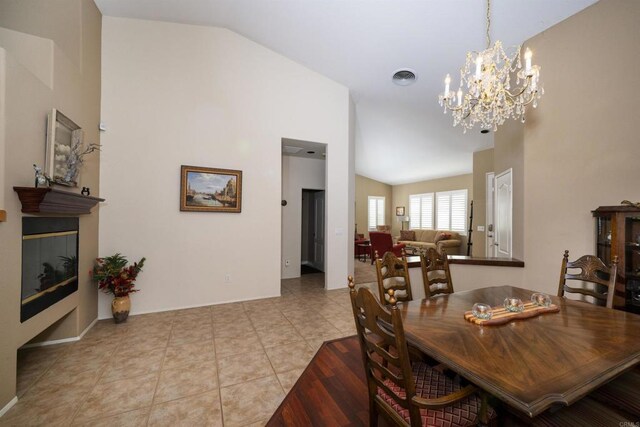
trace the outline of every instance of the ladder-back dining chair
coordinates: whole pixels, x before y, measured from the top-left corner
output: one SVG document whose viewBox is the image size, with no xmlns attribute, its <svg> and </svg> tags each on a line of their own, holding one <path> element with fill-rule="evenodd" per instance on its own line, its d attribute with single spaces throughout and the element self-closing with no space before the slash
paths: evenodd
<svg viewBox="0 0 640 427">
<path fill-rule="evenodd" d="M 401 301 L 412 301 L 412 293 L 406 256 L 398 257 L 392 252 L 385 252 L 381 259 L 377 253 L 375 262 L 377 275 L 377 281 L 380 301 L 384 303 L 388 301 L 388 290 L 393 289 L 396 296 L 396 300 Z"/>
<path fill-rule="evenodd" d="M 411 362 L 403 327 L 402 320 L 393 289 L 389 289 L 387 293 L 389 304 L 385 309 L 367 287 L 362 287 L 356 291 L 352 277 L 349 277 L 350 297 L 365 370 L 368 390 L 370 426 L 377 426 L 378 416 L 382 415 L 395 425 L 416 427 L 421 426 L 472 426 L 478 423 L 481 409 L 485 410 L 488 420 L 495 419 L 495 413 L 491 407 L 483 406 L 482 400 L 476 394 L 477 388 L 472 385 L 464 386 L 424 363 L 418 362 Z"/>
<path fill-rule="evenodd" d="M 440 294 L 450 294 L 454 292 L 448 260 L 447 254 L 444 250 L 441 254 L 434 248 L 428 248 L 425 254 L 420 254 L 421 267 L 424 289 L 426 298 Z"/>
<path fill-rule="evenodd" d="M 614 256 L 611 266 L 607 267 L 597 256 L 585 255 L 574 261 L 569 261 L 569 251 L 565 250 L 562 262 L 558 291 L 557 296 L 564 297 L 565 293 L 574 293 L 593 298 L 593 303 L 597 305 L 603 305 L 609 308 L 613 308 L 613 303 L 615 292 L 618 258 Z M 567 280 L 581 282 L 578 287 L 567 284 Z M 568 270 L 579 270 L 579 272 L 572 273 Z"/>
</svg>

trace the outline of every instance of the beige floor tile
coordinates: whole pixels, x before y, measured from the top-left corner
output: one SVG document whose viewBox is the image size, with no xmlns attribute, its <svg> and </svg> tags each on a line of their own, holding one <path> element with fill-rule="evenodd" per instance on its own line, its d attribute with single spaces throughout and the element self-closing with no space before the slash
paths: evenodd
<svg viewBox="0 0 640 427">
<path fill-rule="evenodd" d="M 176 327 L 184 329 L 191 329 L 196 328 L 200 326 L 205 325 L 211 326 L 213 321 L 213 320 L 210 314 L 205 315 L 197 315 L 181 316 L 177 316 L 173 323 L 174 330 Z"/>
<path fill-rule="evenodd" d="M 216 361 L 207 362 L 187 365 L 179 368 L 162 371 L 155 395 L 154 400 L 155 404 L 205 392 L 213 389 L 217 390 L 218 384 Z"/>
<path fill-rule="evenodd" d="M 209 325 L 202 325 L 192 329 L 176 329 L 171 332 L 171 336 L 168 345 L 171 346 L 181 345 L 194 342 L 198 342 L 213 341 L 213 328 Z"/>
<path fill-rule="evenodd" d="M 155 331 L 149 334 L 131 335 L 126 336 L 121 342 L 119 348 L 126 348 L 133 351 L 142 352 L 159 348 L 165 348 L 168 343 L 170 335 L 170 330 L 164 331 Z"/>
<path fill-rule="evenodd" d="M 323 290 L 323 276 L 301 278 L 282 281 L 282 297 L 178 311 L 131 316 L 125 324 L 115 325 L 112 320 L 99 321 L 78 343 L 22 350 L 18 354 L 20 400 L 0 421 L 0 425 L 68 425 L 72 424 L 140 426 L 150 424 L 192 425 L 201 424 L 221 425 L 220 397 L 223 399 L 225 425 L 264 425 L 283 397 L 283 389 L 289 390 L 323 341 L 355 333 L 347 292 Z"/>
<path fill-rule="evenodd" d="M 42 376 L 48 367 L 44 366 L 40 371 L 34 372 L 25 372 L 17 374 L 16 383 L 16 395 L 20 399 L 37 380 L 41 376 Z"/>
<path fill-rule="evenodd" d="M 76 417 L 76 421 L 80 422 L 96 418 L 100 418 L 148 406 L 152 403 L 153 396 L 156 386 L 158 378 L 158 374 L 150 374 L 146 375 L 105 383 L 99 383 L 81 407 Z"/>
<path fill-rule="evenodd" d="M 254 333 L 255 331 L 251 323 L 239 323 L 237 324 L 232 324 L 225 326 L 214 326 L 214 334 L 215 338 L 222 337 L 236 337 Z"/>
<path fill-rule="evenodd" d="M 240 383 L 258 378 L 275 375 L 266 353 L 262 350 L 258 352 L 247 353 L 240 357 L 236 355 L 218 359 L 219 380 L 222 387 Z"/>
<path fill-rule="evenodd" d="M 307 338 L 305 340 L 308 345 L 313 351 L 317 352 L 326 340 L 322 338 Z"/>
<path fill-rule="evenodd" d="M 211 341 L 190 343 L 178 346 L 171 346 L 167 348 L 162 369 L 170 369 L 194 363 L 215 360 L 215 351 L 212 339 Z"/>
<path fill-rule="evenodd" d="M 321 321 L 314 321 L 307 323 L 294 324 L 294 328 L 305 338 L 314 337 L 323 337 L 332 334 L 338 335 L 340 331 L 327 321 L 325 319 Z"/>
<path fill-rule="evenodd" d="M 276 373 L 283 372 L 306 367 L 315 353 L 307 344 L 305 341 L 300 341 L 289 345 L 264 348 L 265 351 Z"/>
<path fill-rule="evenodd" d="M 211 306 L 200 306 L 202 307 L 197 307 L 185 309 L 175 310 L 175 314 L 176 318 L 183 316 L 203 316 L 211 314 Z"/>
<path fill-rule="evenodd" d="M 222 421 L 219 394 L 217 390 L 210 392 L 165 403 L 153 406 L 149 419 L 148 426 L 183 426 L 187 427 L 196 426 L 223 426 Z"/>
<path fill-rule="evenodd" d="M 260 421 L 271 416 L 282 400 L 284 396 L 282 388 L 275 375 L 228 387 L 223 387 L 221 391 L 222 405 L 225 427 L 241 426 Z"/>
<path fill-rule="evenodd" d="M 257 331 L 260 340 L 265 347 L 281 346 L 303 340 L 303 338 L 292 326 L 279 328 L 266 330 L 261 330 Z"/>
<path fill-rule="evenodd" d="M 49 370 L 22 398 L 22 402 L 37 402 L 42 406 L 47 406 L 51 407 L 66 404 L 72 404 L 82 401 L 91 392 L 98 380 L 102 372 L 101 370 L 84 371 L 73 375 L 69 375 L 52 370 Z"/>
<path fill-rule="evenodd" d="M 283 372 L 277 373 L 278 380 L 279 380 L 285 392 L 288 393 L 296 382 L 304 370 L 304 368 L 295 369 Z"/>
<path fill-rule="evenodd" d="M 237 337 L 226 337 L 216 338 L 215 341 L 216 356 L 219 358 L 237 354 L 244 354 L 262 350 L 263 348 L 261 343 L 258 338 L 258 336 L 254 331 Z"/>
<path fill-rule="evenodd" d="M 127 333 L 123 336 L 123 340 L 127 340 L 129 338 L 140 336 L 154 335 L 161 334 L 167 334 L 170 332 L 173 325 L 173 321 L 165 321 L 161 323 L 155 323 L 147 322 L 135 324 L 130 327 Z"/>
<path fill-rule="evenodd" d="M 262 427 L 266 426 L 270 418 L 269 416 L 269 418 L 265 418 L 261 420 L 244 425 L 243 427 Z"/>
<path fill-rule="evenodd" d="M 76 402 L 71 404 L 64 404 L 54 407 L 44 406 L 39 403 L 20 401 L 0 419 L 0 426 L 13 426 L 17 427 L 28 426 L 65 426 L 69 425 L 76 410 L 80 402 Z"/>
<path fill-rule="evenodd" d="M 74 426 L 93 427 L 142 427 L 146 426 L 151 407 L 147 407 L 104 418 L 90 420 L 82 422 L 74 421 L 72 425 Z"/>
<path fill-rule="evenodd" d="M 121 351 L 118 351 L 113 359 L 107 366 L 100 380 L 103 383 L 134 377 L 146 374 L 150 374 L 160 370 L 166 349 L 164 348 L 157 348 L 152 350 L 140 351 L 125 348 Z"/>
</svg>

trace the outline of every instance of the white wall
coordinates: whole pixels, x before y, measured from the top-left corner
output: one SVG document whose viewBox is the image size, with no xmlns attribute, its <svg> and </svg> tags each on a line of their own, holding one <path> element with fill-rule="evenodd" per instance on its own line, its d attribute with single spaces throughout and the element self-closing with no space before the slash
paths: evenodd
<svg viewBox="0 0 640 427">
<path fill-rule="evenodd" d="M 302 202 L 302 189 L 308 189 L 325 190 L 325 160 L 304 158 L 288 156 L 282 156 L 282 173 L 283 185 L 282 198 L 287 201 L 287 206 L 282 207 L 282 246 L 281 270 L 282 279 L 300 277 L 301 254 Z M 289 267 L 284 264 L 286 260 L 290 261 Z"/>
<path fill-rule="evenodd" d="M 107 17 L 103 22 L 103 71 L 102 118 L 108 129 L 103 135 L 101 180 L 102 194 L 107 200 L 101 212 L 100 231 L 100 254 L 105 255 L 120 251 L 134 261 L 146 255 L 148 262 L 137 283 L 141 292 L 133 296 L 133 313 L 153 311 L 280 295 L 281 211 L 281 137 L 327 143 L 327 286 L 332 288 L 345 286 L 351 240 L 349 234 L 349 169 L 354 160 L 349 154 L 349 94 L 346 88 L 226 29 Z M 188 212 L 179 212 L 179 171 L 182 164 L 243 170 L 243 199 L 241 214 Z M 109 297 L 101 298 L 100 315 L 107 318 Z M 223 284 L 225 274 L 231 274 L 231 283 Z"/>
</svg>

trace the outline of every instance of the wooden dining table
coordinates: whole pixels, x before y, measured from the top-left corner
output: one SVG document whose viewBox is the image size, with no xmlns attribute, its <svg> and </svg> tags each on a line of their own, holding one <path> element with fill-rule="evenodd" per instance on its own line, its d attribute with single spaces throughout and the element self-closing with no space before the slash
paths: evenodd
<svg viewBox="0 0 640 427">
<path fill-rule="evenodd" d="M 476 325 L 464 319 L 464 314 L 477 302 L 487 303 L 493 307 L 501 305 L 505 297 L 512 296 L 528 302 L 534 291 L 508 286 L 484 288 L 398 304 L 402 317 L 407 340 L 422 351 L 483 390 L 530 417 L 534 417 L 554 405 L 570 405 L 640 362 L 640 315 L 634 314 L 552 296 L 552 302 L 559 306 L 559 312 L 547 313 L 528 319 L 518 320 L 499 326 Z"/>
</svg>

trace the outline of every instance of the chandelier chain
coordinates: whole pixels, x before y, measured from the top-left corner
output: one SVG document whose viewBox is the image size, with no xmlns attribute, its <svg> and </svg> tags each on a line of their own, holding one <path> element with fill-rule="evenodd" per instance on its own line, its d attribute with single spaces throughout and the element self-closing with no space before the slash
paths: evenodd
<svg viewBox="0 0 640 427">
<path fill-rule="evenodd" d="M 490 1 L 492 0 L 487 0 L 487 24 L 486 33 L 487 45 L 487 49 L 491 47 L 490 26 L 491 26 L 490 5 Z"/>
</svg>

